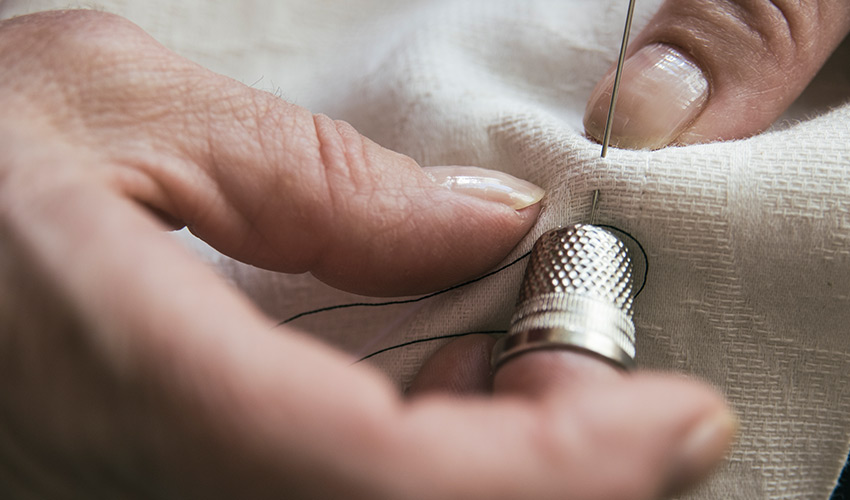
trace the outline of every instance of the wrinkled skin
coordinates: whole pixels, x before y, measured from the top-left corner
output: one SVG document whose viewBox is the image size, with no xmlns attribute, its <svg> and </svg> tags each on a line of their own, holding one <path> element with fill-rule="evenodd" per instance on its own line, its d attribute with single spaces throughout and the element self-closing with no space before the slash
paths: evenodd
<svg viewBox="0 0 850 500">
<path fill-rule="evenodd" d="M 219 251 L 249 263 L 284 272 L 311 272 L 332 285 L 363 293 L 390 294 L 430 291 L 483 272 L 504 257 L 534 222 L 538 208 L 516 209 L 438 187 L 410 159 L 376 146 L 344 123 L 332 121 L 208 71 L 173 54 L 124 19 L 97 12 L 73 11 L 38 14 L 0 23 L 0 353 L 0 496 L 7 498 L 490 498 L 651 499 L 703 477 L 723 456 L 735 427 L 721 396 L 698 382 L 654 374 L 625 376 L 596 359 L 565 352 L 533 353 L 506 364 L 492 381 L 484 366 L 490 338 L 470 338 L 446 348 L 426 366 L 406 399 L 380 375 L 294 330 L 278 329 L 245 298 L 181 248 L 164 230 L 185 225 Z"/>
</svg>

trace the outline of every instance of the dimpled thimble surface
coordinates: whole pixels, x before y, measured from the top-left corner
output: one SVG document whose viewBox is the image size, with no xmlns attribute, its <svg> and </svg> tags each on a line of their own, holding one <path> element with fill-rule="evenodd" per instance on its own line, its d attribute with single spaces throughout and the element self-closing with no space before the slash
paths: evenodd
<svg viewBox="0 0 850 500">
<path fill-rule="evenodd" d="M 635 332 L 632 320 L 632 267 L 627 248 L 617 237 L 605 229 L 591 225 L 579 224 L 547 232 L 539 238 L 534 247 L 527 267 L 508 335 L 497 347 L 493 361 L 496 367 L 509 358 L 531 349 L 572 349 L 584 351 L 601 357 L 623 368 L 633 368 L 635 353 Z"/>
</svg>

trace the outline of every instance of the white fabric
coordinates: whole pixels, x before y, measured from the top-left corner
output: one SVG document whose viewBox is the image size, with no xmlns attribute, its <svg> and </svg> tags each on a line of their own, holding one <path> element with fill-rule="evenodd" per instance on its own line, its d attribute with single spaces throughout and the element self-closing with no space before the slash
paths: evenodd
<svg viewBox="0 0 850 500">
<path fill-rule="evenodd" d="M 742 419 L 740 441 L 724 469 L 690 499 L 827 499 L 847 454 L 850 430 L 850 81 L 848 43 L 795 108 L 794 117 L 820 115 L 802 122 L 789 122 L 750 140 L 646 152 L 612 151 L 607 160 L 599 160 L 599 148 L 582 137 L 581 115 L 592 87 L 615 58 L 627 2 L 608 0 L 344 0 L 156 1 L 102 0 L 96 5 L 131 18 L 172 49 L 212 69 L 281 94 L 286 99 L 348 121 L 377 142 L 418 159 L 423 165 L 468 164 L 501 169 L 547 188 L 546 207 L 536 227 L 508 259 L 523 254 L 547 228 L 587 220 L 592 190 L 602 191 L 599 222 L 626 229 L 642 242 L 651 260 L 646 290 L 635 302 L 639 363 L 646 368 L 685 372 L 710 381 L 727 395 Z M 524 265 L 519 265 L 473 286 L 411 305 L 336 311 L 305 318 L 294 324 L 360 356 L 407 340 L 448 333 L 506 329 Z M 306 276 L 278 276 L 218 257 L 219 268 L 273 317 L 284 318 L 315 307 L 364 300 L 329 288 Z M 438 343 L 426 343 L 374 357 L 373 362 L 404 384 Z M 8 0 L 0 4 L 0 16 L 65 6 L 67 2 Z M 639 2 L 635 30 L 640 29 L 660 2 Z"/>
</svg>

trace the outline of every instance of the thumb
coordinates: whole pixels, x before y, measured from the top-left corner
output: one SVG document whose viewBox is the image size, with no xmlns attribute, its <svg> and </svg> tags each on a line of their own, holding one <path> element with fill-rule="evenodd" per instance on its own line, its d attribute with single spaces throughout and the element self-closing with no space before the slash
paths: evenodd
<svg viewBox="0 0 850 500">
<path fill-rule="evenodd" d="M 844 0 L 750 1 L 668 0 L 631 45 L 625 65 L 612 127 L 611 144 L 617 147 L 635 149 L 657 149 L 672 144 L 687 144 L 744 138 L 764 130 L 797 98 L 850 29 L 850 3 Z M 615 75 L 613 68 L 596 87 L 589 101 L 584 120 L 587 133 L 597 140 L 602 138 Z"/>
</svg>

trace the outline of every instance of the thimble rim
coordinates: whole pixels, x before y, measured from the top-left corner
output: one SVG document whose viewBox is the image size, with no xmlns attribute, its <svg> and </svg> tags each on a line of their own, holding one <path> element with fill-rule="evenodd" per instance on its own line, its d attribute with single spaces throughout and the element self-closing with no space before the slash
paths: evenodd
<svg viewBox="0 0 850 500">
<path fill-rule="evenodd" d="M 491 353 L 491 369 L 494 374 L 508 361 L 528 352 L 546 350 L 572 350 L 592 355 L 622 370 L 629 371 L 635 368 L 636 364 L 634 358 L 625 351 L 612 339 L 608 336 L 591 331 L 579 331 L 555 327 L 551 328 L 532 329 L 503 337 L 496 342 Z"/>
<path fill-rule="evenodd" d="M 630 312 L 596 297 L 572 293 L 547 293 L 519 304 L 511 320 L 511 324 L 508 334 L 513 335 L 521 332 L 526 329 L 561 328 L 596 333 L 612 338 L 632 358 L 635 353 L 635 329 Z"/>
</svg>

